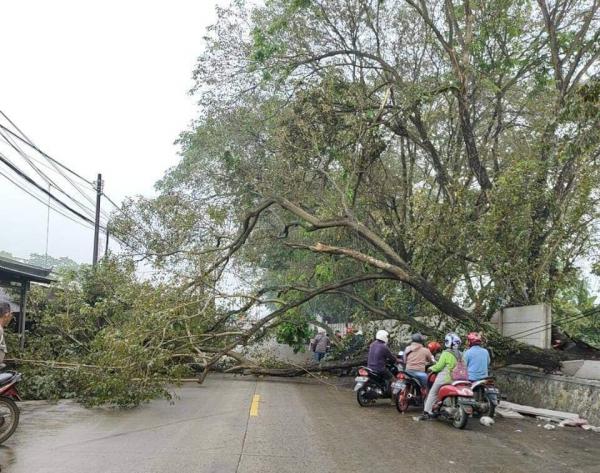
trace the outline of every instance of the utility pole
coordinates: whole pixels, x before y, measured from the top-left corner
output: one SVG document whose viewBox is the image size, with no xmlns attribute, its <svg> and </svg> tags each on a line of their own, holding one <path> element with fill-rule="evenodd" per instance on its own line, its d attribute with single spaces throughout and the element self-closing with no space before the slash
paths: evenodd
<svg viewBox="0 0 600 473">
<path fill-rule="evenodd" d="M 93 260 L 93 266 L 95 267 L 97 263 L 98 259 L 98 254 L 100 222 L 100 210 L 101 198 L 103 187 L 102 177 L 99 172 L 96 183 L 97 198 L 96 201 L 95 228 L 94 235 Z"/>
<path fill-rule="evenodd" d="M 105 247 L 104 258 L 106 258 L 108 254 L 109 248 L 109 233 L 110 235 L 109 228 L 108 224 L 107 222 L 106 229 L 106 238 Z"/>
</svg>

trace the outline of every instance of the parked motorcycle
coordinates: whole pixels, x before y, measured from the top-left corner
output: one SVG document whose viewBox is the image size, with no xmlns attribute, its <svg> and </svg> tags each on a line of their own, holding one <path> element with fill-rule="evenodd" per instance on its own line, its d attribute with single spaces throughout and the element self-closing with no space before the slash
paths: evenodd
<svg viewBox="0 0 600 473">
<path fill-rule="evenodd" d="M 366 407 L 375 403 L 378 398 L 391 398 L 392 394 L 391 385 L 389 381 L 383 376 L 373 371 L 366 367 L 360 367 L 358 371 L 358 375 L 355 379 L 356 383 L 354 389 L 357 395 L 357 402 L 362 407 Z M 385 367 L 390 370 L 394 377 L 397 377 L 400 372 L 400 368 L 399 364 L 389 364 Z"/>
<path fill-rule="evenodd" d="M 392 384 L 392 394 L 398 412 L 405 413 L 410 406 L 422 407 L 427 396 L 428 391 L 427 386 L 423 386 L 419 378 L 405 371 L 401 371 L 396 377 L 396 379 Z"/>
<path fill-rule="evenodd" d="M 498 390 L 495 385 L 495 381 L 493 377 L 489 377 L 472 383 L 471 388 L 475 402 L 474 409 L 475 413 L 481 416 L 488 416 L 493 418 L 495 414 L 495 410 L 499 403 L 500 395 Z"/>
<path fill-rule="evenodd" d="M 22 375 L 15 371 L 4 371 L 0 373 L 0 444 L 7 440 L 15 431 L 19 422 L 19 409 L 15 402 L 21 400 L 15 385 L 21 381 Z"/>
<path fill-rule="evenodd" d="M 438 400 L 433 406 L 432 410 L 434 414 L 443 419 L 451 421 L 454 427 L 460 429 L 464 429 L 467 424 L 469 416 L 473 414 L 476 403 L 473 394 L 470 381 L 455 381 L 450 384 L 442 386 L 438 393 Z M 436 374 L 432 373 L 428 377 L 431 384 L 435 379 Z"/>
</svg>

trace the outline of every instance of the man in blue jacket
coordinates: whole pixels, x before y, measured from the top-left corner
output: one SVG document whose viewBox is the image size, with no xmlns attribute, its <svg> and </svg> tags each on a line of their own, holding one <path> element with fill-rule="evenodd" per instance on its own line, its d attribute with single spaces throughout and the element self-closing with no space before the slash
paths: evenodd
<svg viewBox="0 0 600 473">
<path fill-rule="evenodd" d="M 467 335 L 467 341 L 469 348 L 464 352 L 463 357 L 467 367 L 469 381 L 473 382 L 483 379 L 488 378 L 489 374 L 490 357 L 489 353 L 485 348 L 481 347 L 482 339 L 480 334 L 476 332 L 472 332 Z"/>
</svg>

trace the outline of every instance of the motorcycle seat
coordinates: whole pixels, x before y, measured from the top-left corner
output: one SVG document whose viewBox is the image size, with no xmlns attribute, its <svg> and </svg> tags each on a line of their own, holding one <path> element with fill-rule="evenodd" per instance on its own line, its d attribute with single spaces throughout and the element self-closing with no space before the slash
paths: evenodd
<svg viewBox="0 0 600 473">
<path fill-rule="evenodd" d="M 456 380 L 458 381 L 454 381 L 451 383 L 453 386 L 464 385 L 469 385 L 471 384 L 470 381 L 464 380 Z"/>
<path fill-rule="evenodd" d="M 11 380 L 14 375 L 12 374 L 14 373 L 0 373 L 0 385 L 6 384 L 9 380 Z"/>
</svg>

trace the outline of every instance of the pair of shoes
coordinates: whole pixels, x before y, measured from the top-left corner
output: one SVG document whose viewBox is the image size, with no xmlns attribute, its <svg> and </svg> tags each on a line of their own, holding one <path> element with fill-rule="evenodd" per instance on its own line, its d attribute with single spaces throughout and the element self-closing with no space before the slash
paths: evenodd
<svg viewBox="0 0 600 473">
<path fill-rule="evenodd" d="M 432 414 L 430 414 L 426 412 L 424 412 L 419 418 L 420 421 L 432 420 L 436 417 Z"/>
</svg>

